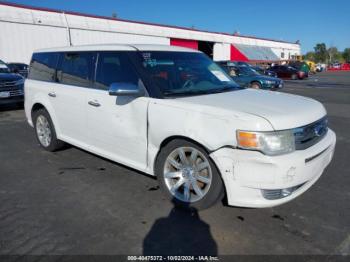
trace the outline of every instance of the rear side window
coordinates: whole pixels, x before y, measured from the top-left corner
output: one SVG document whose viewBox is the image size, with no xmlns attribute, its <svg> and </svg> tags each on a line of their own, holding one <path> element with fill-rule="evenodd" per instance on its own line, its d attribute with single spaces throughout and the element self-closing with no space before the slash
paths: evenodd
<svg viewBox="0 0 350 262">
<path fill-rule="evenodd" d="M 112 83 L 131 83 L 137 85 L 138 83 L 138 77 L 126 53 L 120 52 L 100 52 L 98 58 L 98 63 L 97 67 L 95 83 L 95 87 L 99 89 L 108 90 Z"/>
<path fill-rule="evenodd" d="M 29 77 L 31 79 L 43 81 L 54 82 L 55 80 L 56 69 L 58 58 L 59 57 L 58 53 L 34 53 L 32 59 L 30 66 L 30 70 Z"/>
<path fill-rule="evenodd" d="M 62 54 L 60 70 L 58 72 L 58 81 L 63 84 L 79 86 L 84 87 L 90 87 L 93 73 L 93 63 L 94 57 L 93 53 L 89 52 L 73 53 L 64 53 Z"/>
</svg>

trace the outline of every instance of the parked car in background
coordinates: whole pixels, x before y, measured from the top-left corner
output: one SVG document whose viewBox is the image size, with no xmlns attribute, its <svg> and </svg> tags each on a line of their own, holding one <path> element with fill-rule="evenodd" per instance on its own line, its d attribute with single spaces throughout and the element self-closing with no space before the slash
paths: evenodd
<svg viewBox="0 0 350 262">
<path fill-rule="evenodd" d="M 7 65 L 11 71 L 11 72 L 19 74 L 26 78 L 28 75 L 28 65 L 24 63 L 7 63 Z"/>
<path fill-rule="evenodd" d="M 328 68 L 328 70 L 333 71 L 349 71 L 350 69 L 350 63 L 334 63 L 336 64 L 331 64 Z"/>
<path fill-rule="evenodd" d="M 322 72 L 327 70 L 327 65 L 323 63 L 317 63 L 316 66 L 316 71 L 318 72 Z"/>
<path fill-rule="evenodd" d="M 286 79 L 290 79 L 294 80 L 299 79 L 305 79 L 306 77 L 305 72 L 298 70 L 295 68 L 291 66 L 283 65 L 275 65 L 271 67 L 268 69 L 275 72 L 279 78 Z"/>
<path fill-rule="evenodd" d="M 246 62 L 238 61 L 222 61 L 218 63 L 227 63 L 227 66 L 237 66 L 235 67 L 242 66 L 247 66 L 253 68 L 254 70 L 262 75 L 265 75 L 273 77 L 277 77 L 277 74 L 274 72 L 267 69 L 264 69 L 258 66 L 254 66 Z"/>
<path fill-rule="evenodd" d="M 283 80 L 273 77 L 266 76 L 259 73 L 253 69 L 250 65 L 246 64 L 237 65 L 237 64 L 230 62 L 218 62 L 219 65 L 230 75 L 232 79 L 242 87 L 261 89 L 277 90 L 278 89 L 283 88 Z"/>
<path fill-rule="evenodd" d="M 310 68 L 308 64 L 306 62 L 302 61 L 292 61 L 288 63 L 288 66 L 290 66 L 298 70 L 299 71 L 304 72 L 305 78 L 307 78 L 308 77 L 310 72 Z"/>
<path fill-rule="evenodd" d="M 266 76 L 276 77 L 276 78 L 278 77 L 276 73 L 273 71 L 266 69 L 264 69 L 258 66 L 252 66 L 253 69 L 262 75 L 268 75 Z"/>
<path fill-rule="evenodd" d="M 329 69 L 334 70 L 340 70 L 341 68 L 341 63 L 335 62 L 337 63 L 334 63 L 329 65 Z"/>
<path fill-rule="evenodd" d="M 0 60 L 0 107 L 1 105 L 5 105 L 14 104 L 23 105 L 24 93 L 23 94 L 24 79 L 21 75 L 12 73 L 11 72 L 7 65 L 7 64 Z"/>
</svg>

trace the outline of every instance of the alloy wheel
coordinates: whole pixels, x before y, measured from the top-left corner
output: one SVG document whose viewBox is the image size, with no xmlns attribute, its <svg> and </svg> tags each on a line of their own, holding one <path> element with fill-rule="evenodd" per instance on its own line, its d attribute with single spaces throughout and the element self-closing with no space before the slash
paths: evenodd
<svg viewBox="0 0 350 262">
<path fill-rule="evenodd" d="M 205 155 L 197 149 L 192 147 L 179 147 L 170 153 L 165 162 L 163 173 L 165 184 L 172 196 L 183 202 L 192 203 L 200 200 L 207 194 L 212 183 L 212 172 L 209 161 Z"/>
<path fill-rule="evenodd" d="M 36 130 L 39 142 L 45 147 L 47 147 L 50 145 L 52 137 L 50 125 L 46 117 L 42 115 L 39 115 L 36 120 Z"/>
</svg>

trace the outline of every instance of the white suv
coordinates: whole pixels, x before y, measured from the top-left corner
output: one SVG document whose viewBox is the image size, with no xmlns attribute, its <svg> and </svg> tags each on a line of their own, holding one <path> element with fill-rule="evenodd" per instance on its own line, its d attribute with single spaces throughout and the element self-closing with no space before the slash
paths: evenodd
<svg viewBox="0 0 350 262">
<path fill-rule="evenodd" d="M 65 142 L 104 157 L 157 177 L 161 188 L 176 205 L 201 209 L 209 207 L 226 196 L 229 205 L 249 207 L 271 207 L 290 201 L 304 192 L 316 182 L 332 158 L 336 141 L 335 133 L 329 129 L 325 109 L 319 102 L 304 97 L 274 92 L 240 88 L 220 67 L 202 53 L 197 51 L 178 47 L 147 45 L 98 45 L 94 46 L 80 46 L 41 50 L 34 53 L 31 61 L 29 77 L 25 84 L 25 110 L 29 124 L 34 127 L 39 142 L 44 149 L 51 151 L 59 149 Z"/>
</svg>

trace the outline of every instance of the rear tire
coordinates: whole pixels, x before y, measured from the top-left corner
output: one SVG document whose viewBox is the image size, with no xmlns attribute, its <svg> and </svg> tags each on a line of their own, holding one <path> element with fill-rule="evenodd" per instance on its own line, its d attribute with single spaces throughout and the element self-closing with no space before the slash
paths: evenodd
<svg viewBox="0 0 350 262">
<path fill-rule="evenodd" d="M 33 113 L 33 121 L 37 139 L 41 147 L 50 152 L 53 152 L 58 150 L 62 148 L 65 144 L 64 142 L 57 139 L 56 132 L 53 123 L 49 114 L 44 108 L 38 110 Z"/>
<path fill-rule="evenodd" d="M 204 149 L 198 145 L 189 141 L 182 139 L 177 139 L 168 143 L 161 150 L 157 158 L 155 165 L 155 171 L 160 187 L 165 194 L 176 206 L 187 209 L 194 208 L 199 210 L 208 208 L 223 199 L 224 193 L 224 186 L 219 172 L 214 163 Z"/>
</svg>

